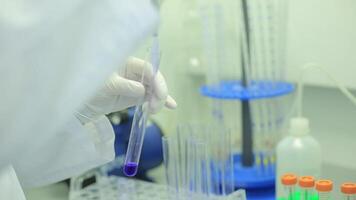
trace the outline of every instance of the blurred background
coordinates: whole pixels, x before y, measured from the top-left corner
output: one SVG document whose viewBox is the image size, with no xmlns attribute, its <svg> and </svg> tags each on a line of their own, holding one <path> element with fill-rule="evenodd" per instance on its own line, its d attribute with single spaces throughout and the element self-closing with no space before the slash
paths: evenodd
<svg viewBox="0 0 356 200">
<path fill-rule="evenodd" d="M 301 65 L 310 62 L 315 62 L 321 65 L 355 93 L 356 85 L 356 55 L 356 27 L 354 23 L 356 16 L 356 2 L 352 0 L 300 0 L 288 2 L 287 44 L 286 59 L 286 76 L 289 81 L 295 82 L 299 79 Z M 168 0 L 162 5 L 161 14 L 162 18 L 161 31 L 161 41 L 163 54 L 161 69 L 165 75 L 172 94 L 177 100 L 179 107 L 175 112 L 165 111 L 154 116 L 166 135 L 174 132 L 178 123 L 185 122 L 207 121 L 209 114 L 209 99 L 202 97 L 199 93 L 199 87 L 205 83 L 207 67 L 202 64 L 202 47 L 201 26 L 199 26 L 200 17 L 198 11 L 198 1 L 191 0 L 187 1 Z M 325 153 L 323 157 L 325 172 L 331 178 L 345 179 L 352 174 L 356 179 L 356 163 L 353 158 L 352 152 L 356 152 L 356 136 L 355 131 L 356 127 L 354 122 L 356 111 L 353 107 L 352 103 L 341 94 L 324 74 L 312 70 L 304 77 L 307 84 L 305 91 L 304 104 L 304 115 L 310 118 L 312 133 L 320 142 Z M 335 169 L 340 173 L 349 174 L 346 176 L 336 176 Z M 240 108 L 236 107 L 230 111 L 237 113 Z M 231 39 L 231 43 L 236 43 L 236 39 Z M 229 5 L 229 1 L 222 1 Z M 239 118 L 238 113 L 234 117 Z"/>
</svg>

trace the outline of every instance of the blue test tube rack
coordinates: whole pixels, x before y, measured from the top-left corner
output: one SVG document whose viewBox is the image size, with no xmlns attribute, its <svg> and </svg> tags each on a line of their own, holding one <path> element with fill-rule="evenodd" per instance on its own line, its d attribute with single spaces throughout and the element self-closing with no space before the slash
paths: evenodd
<svg viewBox="0 0 356 200">
<path fill-rule="evenodd" d="M 200 95 L 213 99 L 226 100 L 234 100 L 243 102 L 247 102 L 259 99 L 269 99 L 279 97 L 290 94 L 295 90 L 295 86 L 290 83 L 282 81 L 270 81 L 266 80 L 256 81 L 251 81 L 246 87 L 241 80 L 225 80 L 213 85 L 204 85 L 200 87 Z M 236 189 L 242 188 L 246 189 L 248 200 L 275 200 L 275 174 L 274 170 L 270 173 L 261 175 L 259 167 L 260 166 L 252 165 L 247 166 L 243 164 L 244 150 L 248 154 L 252 154 L 251 158 L 254 162 L 252 134 L 251 127 L 243 128 L 243 137 L 247 137 L 251 139 L 246 140 L 243 138 L 242 141 L 250 144 L 243 144 L 243 149 L 242 154 L 234 155 L 234 161 L 235 185 Z M 242 110 L 242 115 L 245 113 Z"/>
</svg>

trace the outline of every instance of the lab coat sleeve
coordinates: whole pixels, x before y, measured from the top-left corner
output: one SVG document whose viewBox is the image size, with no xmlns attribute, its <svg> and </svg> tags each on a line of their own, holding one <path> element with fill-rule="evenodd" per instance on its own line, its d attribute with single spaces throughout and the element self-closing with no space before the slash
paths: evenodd
<svg viewBox="0 0 356 200">
<path fill-rule="evenodd" d="M 104 116 L 100 117 L 96 120 L 82 125 L 77 118 L 73 116 L 71 120 L 56 134 L 56 137 L 52 137 L 43 144 L 41 148 L 33 148 L 29 145 L 28 151 L 24 152 L 21 156 L 17 158 L 13 165 L 22 186 L 26 188 L 40 186 L 52 183 L 77 175 L 90 169 L 106 163 L 112 160 L 115 156 L 114 149 L 114 138 L 115 140 L 113 129 L 108 119 Z"/>
<path fill-rule="evenodd" d="M 84 126 L 72 114 L 76 109 L 92 96 L 102 85 L 109 75 L 115 71 L 139 45 L 148 36 L 154 31 L 158 23 L 158 13 L 148 0 L 104 0 L 98 1 L 76 0 L 47 1 L 43 0 L 0 0 L 0 91 L 1 95 L 0 112 L 0 169 L 8 164 L 12 165 L 23 187 L 32 187 L 55 182 L 81 173 L 86 170 L 97 166 L 111 160 L 114 151 L 109 151 L 114 136 L 107 120 L 103 117 Z"/>
<path fill-rule="evenodd" d="M 19 183 L 15 172 L 12 166 L 8 165 L 0 169 L 0 199 L 3 200 L 24 200 L 26 199 Z"/>
<path fill-rule="evenodd" d="M 96 120 L 85 124 L 84 126 L 95 147 L 95 149 L 100 156 L 104 159 L 106 159 L 103 161 L 109 161 L 113 160 L 115 156 L 114 147 L 115 134 L 114 133 L 113 128 L 107 117 L 103 116 L 101 116 Z"/>
</svg>

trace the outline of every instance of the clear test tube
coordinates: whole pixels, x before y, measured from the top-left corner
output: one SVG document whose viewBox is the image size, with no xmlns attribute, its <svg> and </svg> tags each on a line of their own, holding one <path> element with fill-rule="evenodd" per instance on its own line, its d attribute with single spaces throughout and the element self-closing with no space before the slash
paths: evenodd
<svg viewBox="0 0 356 200">
<path fill-rule="evenodd" d="M 185 190 L 188 183 L 187 166 L 188 154 L 187 156 L 188 150 L 188 145 L 187 141 L 190 136 L 191 138 L 192 128 L 190 124 L 182 124 L 178 126 L 177 131 L 175 138 L 177 139 L 177 144 L 178 164 L 178 169 L 179 176 L 178 174 L 179 182 L 179 187 Z"/>
<path fill-rule="evenodd" d="M 199 183 L 197 183 L 198 168 L 197 163 L 196 140 L 196 139 L 192 137 L 188 139 L 187 144 L 187 152 L 188 157 L 187 164 L 187 179 L 186 192 L 188 192 L 187 195 L 187 199 L 194 199 L 196 198 L 195 195 L 196 194 Z"/>
<path fill-rule="evenodd" d="M 330 180 L 320 180 L 316 182 L 316 189 L 318 192 L 318 194 L 319 200 L 332 200 L 332 198 L 333 182 Z"/>
<path fill-rule="evenodd" d="M 296 191 L 297 177 L 296 175 L 291 173 L 286 173 L 288 174 L 284 174 L 281 178 L 281 182 L 284 187 L 284 191 L 283 194 L 284 199 L 289 200 L 296 200 L 295 195 Z"/>
<path fill-rule="evenodd" d="M 167 191 L 170 197 L 170 199 L 179 199 L 179 186 L 178 179 L 177 160 L 177 156 L 176 149 L 177 151 L 176 140 L 175 142 L 173 138 L 162 137 L 162 143 L 163 155 L 165 171 L 167 187 Z"/>
<path fill-rule="evenodd" d="M 343 196 L 342 200 L 356 200 L 356 184 L 354 183 L 348 182 L 341 184 L 341 189 L 340 187 Z"/>
<path fill-rule="evenodd" d="M 196 176 L 196 182 L 197 188 L 196 193 L 198 194 L 198 198 L 201 199 L 205 199 L 209 197 L 210 180 L 208 179 L 209 175 L 207 159 L 207 146 L 205 142 L 201 141 L 197 141 L 195 147 L 196 145 L 196 163 L 197 167 Z"/>
<path fill-rule="evenodd" d="M 315 180 L 313 176 L 303 176 L 299 178 L 299 184 L 301 196 L 300 200 L 312 200 L 315 194 L 314 193 Z"/>
</svg>

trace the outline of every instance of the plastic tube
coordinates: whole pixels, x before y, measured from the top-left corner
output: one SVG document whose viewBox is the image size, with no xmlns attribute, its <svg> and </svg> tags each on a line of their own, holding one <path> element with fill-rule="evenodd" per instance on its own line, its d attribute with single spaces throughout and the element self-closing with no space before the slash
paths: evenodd
<svg viewBox="0 0 356 200">
<path fill-rule="evenodd" d="M 299 184 L 301 196 L 300 200 L 312 200 L 314 196 L 314 192 L 315 180 L 313 176 L 303 176 L 299 178 Z"/>
<path fill-rule="evenodd" d="M 228 152 L 228 145 L 225 140 L 226 140 L 226 133 L 224 129 L 216 127 L 216 133 L 218 137 L 216 141 L 218 143 L 217 156 L 217 161 L 216 165 L 218 168 L 219 180 L 220 178 L 219 182 L 221 186 L 221 195 L 226 196 L 229 192 L 229 180 L 227 174 L 228 170 L 228 166 L 227 165 L 229 157 L 228 157 L 230 152 Z"/>
<path fill-rule="evenodd" d="M 148 103 L 143 104 L 136 107 L 133 120 L 132 126 L 131 128 L 129 142 L 124 164 L 124 174 L 127 176 L 135 176 L 137 172 L 143 143 L 146 127 L 148 112 Z M 153 41 L 151 52 L 151 62 L 153 66 L 153 77 L 150 84 L 151 84 L 150 91 L 146 91 L 147 94 L 153 94 L 153 84 L 155 77 L 156 73 L 157 73 L 160 60 L 160 55 L 159 48 L 158 37 L 159 36 L 155 35 Z M 143 82 L 144 74 L 143 72 L 141 83 Z M 150 98 L 152 97 L 147 97 Z"/>
<path fill-rule="evenodd" d="M 176 140 L 177 148 L 176 156 L 177 160 L 177 172 L 178 176 L 177 179 L 179 187 L 179 199 L 194 199 L 193 195 L 193 191 L 195 191 L 199 183 L 196 182 L 196 174 L 197 176 L 196 169 L 196 159 L 197 155 L 195 143 L 195 135 L 197 132 L 195 125 L 194 127 L 189 124 L 182 124 L 178 126 L 176 135 L 172 139 Z"/>
<path fill-rule="evenodd" d="M 224 136 L 225 143 L 224 141 L 224 146 L 226 149 L 226 165 L 225 178 L 226 176 L 225 185 L 226 183 L 225 190 L 228 195 L 229 194 L 233 193 L 235 189 L 234 164 L 234 158 L 232 144 L 232 133 L 231 129 L 225 129 L 224 127 L 224 132 L 225 138 Z"/>
<path fill-rule="evenodd" d="M 284 188 L 284 196 L 283 194 L 284 199 L 289 200 L 296 200 L 295 195 L 296 192 L 297 176 L 293 174 L 284 174 L 281 178 L 281 183 L 283 184 Z"/>
<path fill-rule="evenodd" d="M 209 13 L 210 9 L 206 7 L 200 9 L 200 14 L 202 19 L 203 31 L 203 42 L 204 46 L 203 50 L 205 55 L 206 55 L 208 67 L 207 79 L 207 83 L 212 85 L 217 86 L 220 77 L 219 76 L 218 59 L 213 59 L 218 56 L 216 52 L 220 49 L 213 43 L 219 43 L 217 42 L 221 39 L 220 38 L 214 37 L 214 34 L 218 35 L 218 33 L 213 31 L 212 31 L 210 26 L 214 23 L 213 20 Z M 216 25 L 218 23 L 216 22 L 215 22 Z M 216 30 L 219 31 L 223 31 L 221 30 Z M 215 20 L 217 20 L 216 17 Z M 216 89 L 215 87 L 214 90 Z"/>
<path fill-rule="evenodd" d="M 164 163 L 166 179 L 167 187 L 167 191 L 170 196 L 174 199 L 178 199 L 179 193 L 178 173 L 177 166 L 177 154 L 176 149 L 177 151 L 176 141 L 172 140 L 171 138 L 163 137 L 162 138 L 162 146 Z"/>
<path fill-rule="evenodd" d="M 142 105 L 136 106 L 135 112 L 131 129 L 129 143 L 125 159 L 124 168 L 124 174 L 127 176 L 135 176 L 137 172 L 143 141 L 145 132 L 147 117 L 147 104 Z"/>
<path fill-rule="evenodd" d="M 304 80 L 305 74 L 307 71 L 307 70 L 315 68 L 324 73 L 340 90 L 356 107 L 356 97 L 343 85 L 333 77 L 330 73 L 320 66 L 314 63 L 309 63 L 305 65 L 304 66 L 302 72 L 299 79 L 298 86 L 297 103 L 298 101 L 298 116 L 301 117 L 302 117 L 302 113 L 303 103 L 302 105 L 303 94 Z"/>
<path fill-rule="evenodd" d="M 220 135 L 216 127 L 216 126 L 211 125 L 207 130 L 206 135 L 206 139 L 209 149 L 208 147 L 208 152 L 210 164 L 210 169 L 211 177 L 209 177 L 211 181 L 211 190 L 213 194 L 219 194 L 220 190 L 220 178 L 219 178 L 221 175 L 219 169 L 220 160 L 219 159 L 219 152 L 220 146 L 218 140 Z"/>
<path fill-rule="evenodd" d="M 347 182 L 342 184 L 340 189 L 342 193 L 342 196 L 343 194 L 342 200 L 356 200 L 356 184 L 354 183 Z"/>
<path fill-rule="evenodd" d="M 318 192 L 318 194 L 319 200 L 332 200 L 332 196 L 331 194 L 333 187 L 333 182 L 329 180 L 320 180 L 316 182 L 316 189 Z"/>
<path fill-rule="evenodd" d="M 288 15 L 288 6 L 289 8 L 288 4 L 289 0 L 281 0 L 279 1 L 280 11 L 280 15 L 279 19 L 281 19 L 280 22 L 280 26 L 279 26 L 281 30 L 280 31 L 281 35 L 279 36 L 280 40 L 278 41 L 282 41 L 280 44 L 280 55 L 279 55 L 281 63 L 280 70 L 281 68 L 281 75 L 282 81 L 286 79 L 286 63 L 287 47 L 286 42 L 288 38 L 287 37 Z"/>
<path fill-rule="evenodd" d="M 211 176 L 212 178 L 211 169 L 211 160 L 209 154 L 209 149 L 206 141 L 205 146 L 205 150 L 204 167 L 204 190 L 205 190 L 208 197 L 209 197 L 213 195 L 212 188 L 212 183 Z"/>
<path fill-rule="evenodd" d="M 209 189 L 207 175 L 207 170 L 206 166 L 208 165 L 206 158 L 207 158 L 207 149 L 206 144 L 202 141 L 198 141 L 195 143 L 196 155 L 196 181 L 196 187 L 197 185 L 196 192 L 198 195 L 199 200 L 200 199 L 206 199 L 208 195 L 208 187 Z"/>
<path fill-rule="evenodd" d="M 182 124 L 178 126 L 175 138 L 177 141 L 178 171 L 178 175 L 180 188 L 182 188 L 186 189 L 188 184 L 187 174 L 188 154 L 187 139 L 191 134 L 192 130 L 190 125 L 182 125 Z"/>
<path fill-rule="evenodd" d="M 195 193 L 197 190 L 197 177 L 196 179 L 197 174 L 196 157 L 197 159 L 196 153 L 195 142 L 191 137 L 188 141 L 187 139 L 187 148 L 188 154 L 187 152 L 188 157 L 187 164 L 187 180 L 188 182 L 186 190 L 188 192 L 187 194 L 190 200 L 191 199 L 195 199 Z"/>
</svg>

